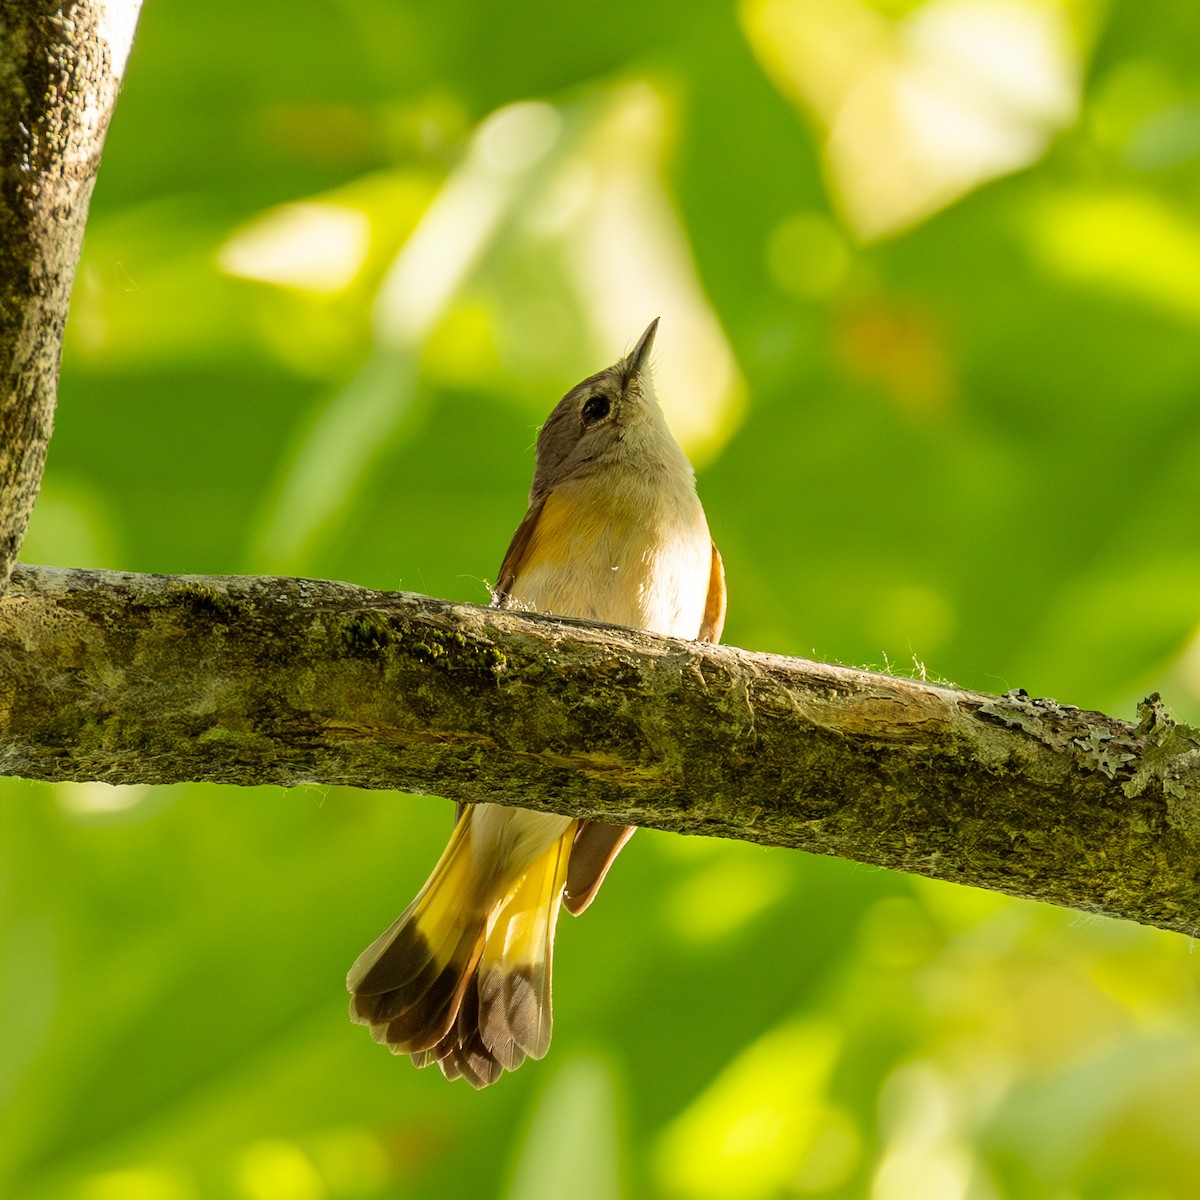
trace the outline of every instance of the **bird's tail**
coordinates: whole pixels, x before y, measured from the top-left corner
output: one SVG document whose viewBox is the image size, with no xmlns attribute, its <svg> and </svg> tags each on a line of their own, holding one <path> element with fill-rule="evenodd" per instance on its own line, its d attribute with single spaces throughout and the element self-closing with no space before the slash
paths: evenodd
<svg viewBox="0 0 1200 1200">
<path fill-rule="evenodd" d="M 409 1053 L 418 1067 L 437 1062 L 448 1078 L 466 1077 L 477 1089 L 495 1081 L 503 1071 L 516 1069 L 526 1057 L 541 1058 L 549 1047 L 552 1026 L 551 993 L 552 946 L 576 824 L 572 822 L 518 877 L 483 867 L 472 846 L 472 812 L 466 811 L 426 884 L 406 912 L 357 959 L 348 976 L 352 1020 L 370 1027 L 372 1036 L 396 1053 Z"/>
</svg>

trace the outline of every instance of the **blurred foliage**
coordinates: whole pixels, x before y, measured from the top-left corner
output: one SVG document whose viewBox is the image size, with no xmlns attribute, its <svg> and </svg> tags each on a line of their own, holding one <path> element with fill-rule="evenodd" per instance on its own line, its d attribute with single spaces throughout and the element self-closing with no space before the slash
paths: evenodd
<svg viewBox="0 0 1200 1200">
<path fill-rule="evenodd" d="M 1178 716 L 1200 717 L 1200 9 L 1190 0 L 765 0 L 604 4 L 401 0 L 157 0 L 146 8 L 96 194 L 69 327 L 57 429 L 26 560 L 166 572 L 296 572 L 483 602 L 529 486 L 534 429 L 563 389 L 622 354 L 652 316 L 663 316 L 655 369 L 668 415 L 692 454 L 730 580 L 729 642 L 1004 690 L 1013 686 L 1129 716 L 1138 697 L 1158 686 Z M 325 1200 L 383 1197 L 975 1200 L 1183 1200 L 1200 1179 L 1200 971 L 1187 939 L 835 861 L 735 844 L 639 834 L 582 924 L 561 924 L 552 1055 L 480 1095 L 390 1058 L 345 1020 L 344 970 L 422 881 L 450 825 L 443 802 L 333 790 L 116 789 L 3 782 L 0 802 L 0 1194 L 18 1200 Z"/>
</svg>

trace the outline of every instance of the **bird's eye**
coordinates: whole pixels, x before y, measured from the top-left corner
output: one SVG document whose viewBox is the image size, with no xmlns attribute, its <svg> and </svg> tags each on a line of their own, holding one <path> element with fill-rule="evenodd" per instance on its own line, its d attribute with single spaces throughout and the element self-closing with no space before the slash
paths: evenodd
<svg viewBox="0 0 1200 1200">
<path fill-rule="evenodd" d="M 611 410 L 611 402 L 607 397 L 597 394 L 588 398 L 582 409 L 582 416 L 585 423 L 596 423 L 605 418 Z"/>
</svg>

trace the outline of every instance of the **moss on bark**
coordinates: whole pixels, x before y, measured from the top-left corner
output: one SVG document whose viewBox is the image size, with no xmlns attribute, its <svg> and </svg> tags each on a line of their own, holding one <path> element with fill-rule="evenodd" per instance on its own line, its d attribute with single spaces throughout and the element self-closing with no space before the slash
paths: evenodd
<svg viewBox="0 0 1200 1200">
<path fill-rule="evenodd" d="M 806 849 L 1185 931 L 1200 927 L 1200 733 L 1172 721 L 1156 697 L 1144 704 L 1137 725 L 1015 692 L 1000 696 L 578 622 L 300 579 L 168 577 L 19 567 L 0 609 L 0 772 L 33 778 L 155 783 L 201 780 L 238 784 L 318 782 L 425 792 Z"/>
</svg>

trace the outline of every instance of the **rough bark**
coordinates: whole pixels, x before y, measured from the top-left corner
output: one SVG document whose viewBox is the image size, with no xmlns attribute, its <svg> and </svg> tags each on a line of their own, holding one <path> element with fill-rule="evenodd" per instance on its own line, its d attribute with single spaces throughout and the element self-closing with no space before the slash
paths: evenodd
<svg viewBox="0 0 1200 1200">
<path fill-rule="evenodd" d="M 1138 725 L 1013 692 L 1003 697 L 780 657 L 671 640 L 621 629 L 299 579 L 172 577 L 18 567 L 0 610 L 0 772 L 38 779 L 154 783 L 200 780 L 240 784 L 339 784 L 418 791 L 802 848 L 1193 933 L 1200 927 L 1200 733 L 1170 720 L 1155 697 L 1143 704 Z"/>
<path fill-rule="evenodd" d="M 83 0 L 74 4 L 45 0 L 0 0 L 0 594 L 18 553 L 39 486 L 53 420 L 63 330 L 88 207 L 105 136 L 133 35 L 141 0 Z"/>
</svg>

